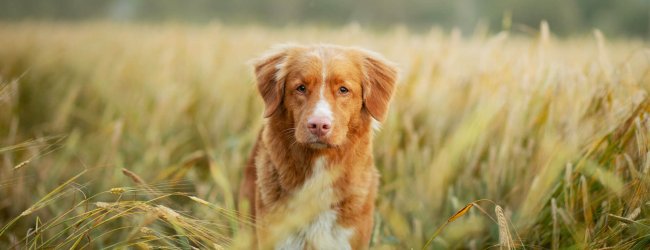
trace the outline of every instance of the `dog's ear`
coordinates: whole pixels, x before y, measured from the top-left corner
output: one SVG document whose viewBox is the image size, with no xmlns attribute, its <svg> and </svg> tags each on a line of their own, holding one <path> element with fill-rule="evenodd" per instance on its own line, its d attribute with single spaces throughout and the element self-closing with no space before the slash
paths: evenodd
<svg viewBox="0 0 650 250">
<path fill-rule="evenodd" d="M 277 48 L 266 54 L 252 61 L 256 78 L 258 90 L 265 103 L 264 117 L 267 118 L 273 115 L 283 101 L 284 89 L 286 74 L 285 63 L 291 46 L 282 46 L 284 47 Z"/>
<path fill-rule="evenodd" d="M 364 107 L 371 115 L 374 119 L 380 122 L 384 120 L 389 107 L 389 103 L 394 92 L 398 74 L 398 70 L 394 63 L 388 61 L 378 54 L 374 52 L 362 50 L 362 54 L 363 60 L 362 64 L 363 80 L 362 85 L 363 103 Z"/>
</svg>

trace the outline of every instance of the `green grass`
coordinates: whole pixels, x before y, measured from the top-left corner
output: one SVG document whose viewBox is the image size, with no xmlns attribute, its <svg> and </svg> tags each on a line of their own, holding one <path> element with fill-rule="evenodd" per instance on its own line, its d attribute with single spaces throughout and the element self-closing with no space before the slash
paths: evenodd
<svg viewBox="0 0 650 250">
<path fill-rule="evenodd" d="M 608 40 L 597 31 L 593 37 L 553 38 L 544 24 L 539 33 L 526 36 L 475 34 L 469 37 L 435 30 L 418 35 L 399 28 L 374 34 L 352 26 L 334 30 L 305 27 L 285 28 L 168 25 L 0 23 L 0 226 L 0 248 L 102 248 L 247 248 L 251 236 L 238 225 L 250 222 L 235 212 L 240 174 L 261 124 L 263 104 L 257 94 L 247 62 L 275 44 L 289 42 L 358 45 L 377 51 L 401 65 L 401 81 L 386 122 L 375 139 L 374 153 L 381 177 L 372 247 L 378 249 L 420 249 L 436 234 L 428 247 L 437 249 L 506 247 L 523 248 L 645 248 L 650 242 L 650 118 L 650 51 L 647 44 L 632 40 Z"/>
</svg>

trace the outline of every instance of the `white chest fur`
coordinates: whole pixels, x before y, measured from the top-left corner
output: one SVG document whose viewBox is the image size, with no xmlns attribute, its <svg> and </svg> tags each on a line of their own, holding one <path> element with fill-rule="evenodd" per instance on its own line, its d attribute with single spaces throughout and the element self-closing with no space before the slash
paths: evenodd
<svg viewBox="0 0 650 250">
<path fill-rule="evenodd" d="M 291 235 L 279 244 L 276 249 L 288 250 L 299 249 L 340 249 L 344 250 L 351 249 L 349 242 L 349 238 L 353 233 L 351 229 L 346 229 L 336 224 L 337 216 L 336 211 L 330 210 L 329 211 L 323 212 L 311 223 L 296 233 Z"/>
<path fill-rule="evenodd" d="M 325 159 L 320 158 L 315 161 L 313 168 L 315 170 L 310 178 L 296 195 L 296 198 L 301 200 L 308 197 L 308 207 L 317 209 L 315 216 L 310 218 L 310 222 L 303 226 L 299 227 L 297 231 L 291 234 L 277 244 L 275 248 L 284 250 L 303 249 L 339 249 L 346 250 L 351 248 L 349 240 L 353 233 L 353 229 L 348 229 L 341 226 L 337 223 L 337 212 L 331 208 L 334 198 L 334 192 L 331 180 L 332 176 L 325 168 Z M 303 201 L 299 202 L 304 204 Z"/>
</svg>

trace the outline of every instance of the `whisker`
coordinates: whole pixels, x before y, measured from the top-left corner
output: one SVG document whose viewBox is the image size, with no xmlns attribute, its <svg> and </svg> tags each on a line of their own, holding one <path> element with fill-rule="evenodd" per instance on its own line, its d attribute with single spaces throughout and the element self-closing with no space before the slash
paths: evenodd
<svg viewBox="0 0 650 250">
<path fill-rule="evenodd" d="M 292 127 L 288 128 L 280 132 L 283 134 L 290 132 L 294 132 L 296 129 L 295 127 Z"/>
</svg>

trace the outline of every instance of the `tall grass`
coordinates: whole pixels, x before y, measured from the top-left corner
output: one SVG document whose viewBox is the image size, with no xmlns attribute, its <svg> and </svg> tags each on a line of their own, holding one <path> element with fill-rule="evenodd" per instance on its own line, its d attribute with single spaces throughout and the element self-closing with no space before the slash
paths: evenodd
<svg viewBox="0 0 650 250">
<path fill-rule="evenodd" d="M 478 33 L 466 38 L 454 30 L 450 34 L 435 29 L 423 34 L 413 34 L 399 28 L 381 33 L 366 32 L 355 25 L 336 30 L 301 27 L 278 29 L 251 27 L 159 25 L 0 23 L 0 196 L 0 248 L 76 248 L 97 247 L 246 248 L 250 240 L 238 231 L 247 220 L 234 212 L 241 171 L 261 124 L 262 103 L 257 96 L 247 61 L 277 43 L 293 42 L 308 43 L 321 42 L 363 46 L 380 52 L 399 63 L 403 76 L 386 122 L 374 142 L 375 161 L 382 175 L 372 245 L 376 249 L 421 248 L 437 233 L 427 248 L 461 248 L 480 249 L 495 246 L 517 248 L 645 248 L 650 242 L 649 120 L 650 52 L 642 41 L 608 40 L 596 30 L 593 36 L 556 40 L 544 23 L 536 34 L 514 36 L 504 32 L 493 35 Z"/>
</svg>

